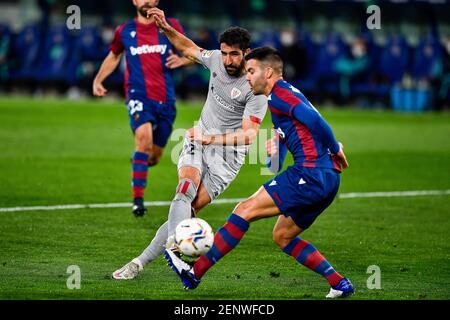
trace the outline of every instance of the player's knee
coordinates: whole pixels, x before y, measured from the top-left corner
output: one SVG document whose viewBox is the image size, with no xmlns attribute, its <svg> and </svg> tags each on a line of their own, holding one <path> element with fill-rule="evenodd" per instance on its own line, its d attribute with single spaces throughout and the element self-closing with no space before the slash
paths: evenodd
<svg viewBox="0 0 450 320">
<path fill-rule="evenodd" d="M 135 141 L 136 145 L 136 149 L 141 152 L 151 153 L 150 152 L 153 146 L 151 134 L 146 134 L 140 133 L 141 134 L 136 134 Z"/>
<path fill-rule="evenodd" d="M 136 143 L 136 151 L 138 152 L 145 153 L 149 154 L 148 149 L 148 145 L 145 144 L 147 143 L 138 143 L 140 142 Z"/>
<path fill-rule="evenodd" d="M 183 200 L 188 201 L 191 203 L 193 202 L 197 194 L 197 188 L 195 184 L 192 180 L 187 178 L 182 178 L 184 179 L 181 179 L 178 185 L 176 190 L 176 194 L 174 200 Z"/>
<path fill-rule="evenodd" d="M 137 151 L 145 153 L 150 154 L 149 150 L 151 149 L 152 143 L 151 139 L 147 139 L 143 138 L 141 139 L 136 139 L 136 149 Z"/>
<path fill-rule="evenodd" d="M 256 209 L 256 204 L 253 199 L 247 199 L 247 200 L 240 202 L 235 208 L 233 212 L 235 214 L 239 216 L 247 221 L 251 221 L 255 218 L 257 213 L 255 209 Z"/>
</svg>

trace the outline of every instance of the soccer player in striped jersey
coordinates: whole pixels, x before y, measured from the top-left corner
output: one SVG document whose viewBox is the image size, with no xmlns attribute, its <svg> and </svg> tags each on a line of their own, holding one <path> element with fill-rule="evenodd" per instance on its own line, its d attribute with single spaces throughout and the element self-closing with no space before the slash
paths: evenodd
<svg viewBox="0 0 450 320">
<path fill-rule="evenodd" d="M 126 68 L 124 86 L 131 128 L 135 138 L 135 150 L 132 156 L 132 173 L 133 213 L 137 216 L 142 216 L 148 211 L 144 206 L 144 191 L 147 184 L 148 167 L 155 165 L 159 162 L 172 131 L 172 127 L 176 115 L 174 82 L 172 74 L 172 69 L 192 63 L 189 59 L 177 56 L 173 47 L 166 37 L 158 31 L 154 18 L 147 14 L 148 9 L 156 7 L 160 0 L 132 0 L 137 9 L 137 17 L 121 25 L 116 29 L 114 38 L 108 55 L 105 59 L 93 83 L 93 95 L 101 97 L 105 96 L 107 92 L 102 83 L 117 67 L 123 54 L 126 59 Z M 168 18 L 168 22 L 182 34 L 184 29 L 176 19 Z"/>
<path fill-rule="evenodd" d="M 278 134 L 265 144 L 271 159 L 279 157 L 280 169 L 287 151 L 291 152 L 294 158 L 294 164 L 263 185 L 256 193 L 246 200 L 238 204 L 223 227 L 216 232 L 213 246 L 207 254 L 199 258 L 192 267 L 177 256 L 170 250 L 165 250 L 165 256 L 174 271 L 178 274 L 186 288 L 193 289 L 198 285 L 204 274 L 226 254 L 236 247 L 248 230 L 251 222 L 264 218 L 278 216 L 273 232 L 273 238 L 283 252 L 291 256 L 299 263 L 323 276 L 331 287 L 328 298 L 345 297 L 351 295 L 354 291 L 352 283 L 336 271 L 319 251 L 308 241 L 299 237 L 332 202 L 339 188 L 341 168 L 348 168 L 348 163 L 341 144 L 337 142 L 330 127 L 321 115 L 299 90 L 282 79 L 283 63 L 278 51 L 270 47 L 262 47 L 254 50 L 246 56 L 247 78 L 255 94 L 263 94 L 267 96 L 273 124 Z M 215 140 L 215 136 L 197 136 L 200 142 Z"/>
</svg>

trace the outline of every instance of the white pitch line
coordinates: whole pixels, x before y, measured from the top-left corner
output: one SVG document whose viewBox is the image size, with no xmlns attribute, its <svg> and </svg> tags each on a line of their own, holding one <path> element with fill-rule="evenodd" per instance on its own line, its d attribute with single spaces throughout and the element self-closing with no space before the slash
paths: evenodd
<svg viewBox="0 0 450 320">
<path fill-rule="evenodd" d="M 405 191 L 383 192 L 378 192 L 356 193 L 345 193 L 340 195 L 339 198 L 343 199 L 362 198 L 366 198 L 389 197 L 413 197 L 417 196 L 440 195 L 450 195 L 450 190 L 422 190 L 420 191 Z"/>
<path fill-rule="evenodd" d="M 450 190 L 421 190 L 417 191 L 404 191 L 382 192 L 351 193 L 345 193 L 337 195 L 339 199 L 371 198 L 388 197 L 406 197 L 425 196 L 446 195 L 450 195 Z M 85 209 L 108 208 L 114 208 L 131 207 L 131 203 L 105 203 L 103 204 L 77 204 L 65 205 L 43 206 L 14 207 L 0 208 L 0 212 L 36 211 L 66 210 L 73 209 Z M 246 199 L 244 198 L 232 198 L 228 199 L 218 199 L 213 201 L 212 204 L 222 204 L 237 203 Z M 145 202 L 145 205 L 153 207 L 170 206 L 171 201 L 152 201 L 148 202 Z"/>
</svg>

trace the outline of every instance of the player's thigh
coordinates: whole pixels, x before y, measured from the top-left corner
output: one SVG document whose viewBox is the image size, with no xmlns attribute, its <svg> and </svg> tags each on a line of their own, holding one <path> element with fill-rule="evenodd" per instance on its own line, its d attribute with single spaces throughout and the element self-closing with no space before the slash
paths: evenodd
<svg viewBox="0 0 450 320">
<path fill-rule="evenodd" d="M 153 143 L 153 133 L 152 131 L 153 127 L 151 122 L 147 122 L 142 124 L 135 130 L 135 144 L 138 151 L 143 152 L 148 152 L 149 148 L 151 148 Z"/>
<path fill-rule="evenodd" d="M 199 186 L 202 173 L 204 165 L 202 159 L 202 145 L 196 142 L 190 140 L 186 134 L 183 143 L 183 147 L 177 164 L 179 179 L 188 178 L 194 181 L 197 187 Z"/>
<path fill-rule="evenodd" d="M 245 153 L 241 155 L 230 152 L 227 148 L 214 146 L 207 146 L 204 151 L 202 157 L 202 162 L 205 169 L 202 177 L 202 181 L 211 199 L 214 200 L 230 186 L 235 179 L 243 162 L 245 157 Z"/>
<path fill-rule="evenodd" d="M 200 211 L 202 209 L 211 202 L 211 199 L 207 190 L 206 189 L 205 185 L 201 182 L 200 185 L 197 191 L 197 196 L 194 200 L 192 204 L 192 206 L 196 212 Z"/>
<path fill-rule="evenodd" d="M 167 144 L 170 138 L 173 128 L 173 124 L 175 120 L 175 115 L 174 113 L 172 117 L 168 115 L 162 116 L 160 115 L 157 119 L 156 125 L 154 126 L 153 137 L 153 142 L 154 144 L 160 146 L 158 147 L 164 148 Z"/>
<path fill-rule="evenodd" d="M 283 248 L 288 244 L 303 231 L 294 221 L 290 216 L 287 217 L 283 215 L 280 215 L 274 227 L 273 232 L 273 239 L 279 246 Z"/>
<path fill-rule="evenodd" d="M 249 222 L 264 218 L 275 216 L 281 213 L 279 209 L 264 187 L 260 187 L 259 190 L 250 197 L 237 205 L 233 212 L 243 218 Z"/>
</svg>

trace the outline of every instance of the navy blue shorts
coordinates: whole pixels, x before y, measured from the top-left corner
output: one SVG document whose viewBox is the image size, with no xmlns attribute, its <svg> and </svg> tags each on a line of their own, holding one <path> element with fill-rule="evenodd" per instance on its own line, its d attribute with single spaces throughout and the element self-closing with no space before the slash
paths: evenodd
<svg viewBox="0 0 450 320">
<path fill-rule="evenodd" d="M 265 183 L 264 187 L 284 216 L 292 218 L 298 227 L 304 230 L 308 228 L 323 211 L 331 204 L 337 193 L 340 183 L 340 174 L 333 169 L 311 168 L 306 168 L 293 165 L 288 168 L 273 179 Z"/>
<path fill-rule="evenodd" d="M 161 103 L 138 95 L 132 96 L 130 95 L 127 100 L 126 103 L 130 120 L 130 126 L 133 133 L 143 124 L 148 122 L 152 123 L 153 131 L 153 143 L 161 147 L 165 147 L 171 134 L 176 115 L 175 102 Z"/>
</svg>

